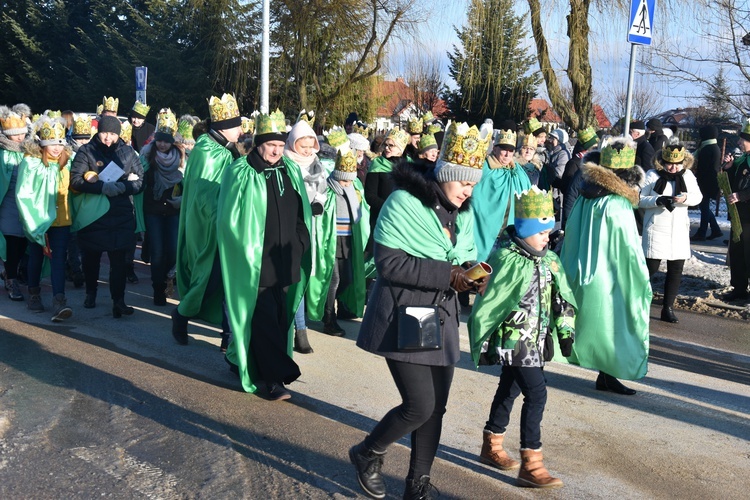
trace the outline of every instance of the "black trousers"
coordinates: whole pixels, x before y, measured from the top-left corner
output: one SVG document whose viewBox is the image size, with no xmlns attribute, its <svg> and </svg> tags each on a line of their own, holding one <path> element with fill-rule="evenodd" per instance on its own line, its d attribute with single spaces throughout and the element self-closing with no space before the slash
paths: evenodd
<svg viewBox="0 0 750 500">
<path fill-rule="evenodd" d="M 249 355 L 257 368 L 260 379 L 268 383 L 280 383 L 289 384 L 298 378 L 301 374 L 299 367 L 287 353 L 288 343 L 288 335 L 290 324 L 287 312 L 286 302 L 287 294 L 283 287 L 259 287 L 255 309 L 251 323 L 252 333 L 250 340 Z"/>
<path fill-rule="evenodd" d="M 18 275 L 19 265 L 24 255 L 25 255 L 28 244 L 27 238 L 23 236 L 17 236 L 5 235 L 6 249 L 6 255 L 7 259 L 4 263 L 7 280 L 17 279 Z M 24 270 L 24 275 L 28 274 Z"/>
<path fill-rule="evenodd" d="M 749 280 L 750 282 L 750 221 L 742 221 L 742 232 L 739 243 L 732 241 L 730 232 L 729 254 L 730 274 L 730 283 L 734 289 L 741 291 L 747 291 Z"/>
<path fill-rule="evenodd" d="M 407 434 L 411 432 L 411 455 L 408 477 L 415 478 L 430 474 L 441 436 L 442 424 L 454 372 L 454 366 L 435 366 L 421 365 L 387 359 L 388 366 L 402 399 L 402 404 L 390 410 L 365 439 L 365 447 L 383 453 L 388 446 Z"/>
<path fill-rule="evenodd" d="M 110 264 L 109 284 L 112 301 L 124 300 L 126 277 L 126 256 L 127 250 L 119 250 L 115 251 L 107 251 Z M 81 250 L 82 266 L 85 280 L 86 294 L 96 294 L 98 285 L 98 281 L 100 270 L 100 263 L 103 252 L 99 251 Z"/>
<path fill-rule="evenodd" d="M 684 260 L 667 260 L 667 271 L 665 279 L 663 307 L 673 307 L 675 299 L 678 293 L 684 266 Z M 658 271 L 661 260 L 657 259 L 648 259 L 647 257 L 646 261 L 650 279 Z"/>
</svg>

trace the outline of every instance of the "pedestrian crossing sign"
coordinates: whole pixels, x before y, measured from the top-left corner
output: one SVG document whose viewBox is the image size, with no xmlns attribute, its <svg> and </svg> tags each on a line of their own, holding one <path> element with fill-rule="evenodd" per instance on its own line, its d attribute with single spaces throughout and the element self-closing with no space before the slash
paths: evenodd
<svg viewBox="0 0 750 500">
<path fill-rule="evenodd" d="M 631 0 L 630 18 L 627 41 L 634 44 L 651 45 L 652 34 L 653 18 L 655 6 L 655 0 Z"/>
</svg>

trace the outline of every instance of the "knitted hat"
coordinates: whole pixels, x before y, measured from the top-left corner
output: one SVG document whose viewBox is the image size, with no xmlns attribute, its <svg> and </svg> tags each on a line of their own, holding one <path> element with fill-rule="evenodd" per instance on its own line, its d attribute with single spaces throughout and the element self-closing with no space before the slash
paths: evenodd
<svg viewBox="0 0 750 500">
<path fill-rule="evenodd" d="M 596 145 L 599 139 L 594 128 L 590 126 L 582 130 L 578 131 L 578 142 L 584 150 L 590 149 Z"/>
<path fill-rule="evenodd" d="M 26 119 L 30 116 L 19 112 L 15 109 L 21 106 L 26 106 L 26 110 L 29 106 L 23 105 L 15 105 L 12 110 L 6 106 L 0 106 L 0 125 L 4 134 L 7 136 L 18 135 L 26 135 L 28 131 Z"/>
<path fill-rule="evenodd" d="M 537 186 L 533 186 L 528 190 L 523 192 L 519 195 L 515 195 L 515 206 L 514 223 L 517 236 L 523 239 L 546 230 L 550 230 L 554 228 L 555 222 L 555 218 L 552 194 L 551 191 L 540 190 Z"/>
<path fill-rule="evenodd" d="M 549 133 L 549 136 L 554 138 L 558 140 L 558 141 L 561 145 L 567 143 L 569 138 L 567 132 L 562 129 L 559 128 L 554 130 Z"/>
<path fill-rule="evenodd" d="M 646 127 L 650 130 L 656 131 L 660 131 L 664 128 L 661 122 L 658 118 L 651 118 L 653 119 L 649 119 L 646 123 Z"/>
<path fill-rule="evenodd" d="M 114 133 L 120 136 L 122 128 L 120 120 L 114 116 L 108 115 L 101 117 L 98 122 L 98 133 L 106 133 L 104 132 Z"/>
<path fill-rule="evenodd" d="M 513 151 L 516 149 L 517 139 L 517 125 L 511 120 L 505 120 L 499 123 L 498 128 L 495 132 L 495 137 L 494 146 Z"/>
<path fill-rule="evenodd" d="M 671 164 L 680 164 L 684 162 L 686 154 L 686 150 L 683 144 L 676 144 L 674 145 L 665 145 L 662 150 L 661 158 L 664 163 Z"/>
<path fill-rule="evenodd" d="M 130 115 L 132 117 L 143 119 L 145 119 L 149 112 L 150 106 L 137 100 L 134 104 L 131 110 Z"/>
<path fill-rule="evenodd" d="M 702 141 L 704 140 L 715 139 L 718 137 L 718 128 L 713 125 L 707 125 L 699 128 L 699 134 Z"/>
<path fill-rule="evenodd" d="M 352 181 L 357 178 L 357 160 L 356 153 L 350 149 L 346 151 L 339 150 L 336 157 L 334 170 L 331 172 L 334 179 L 342 181 Z"/>
<path fill-rule="evenodd" d="M 425 134 L 420 138 L 418 151 L 422 154 L 430 150 L 434 149 L 438 149 L 438 147 L 435 136 L 431 134 Z"/>
<path fill-rule="evenodd" d="M 641 120 L 636 120 L 638 121 L 632 121 L 630 124 L 630 130 L 637 130 L 644 131 L 645 133 L 646 127 L 645 123 Z"/>
<path fill-rule="evenodd" d="M 40 140 L 38 144 L 42 147 L 56 145 L 66 145 L 66 123 L 64 119 L 60 118 L 50 118 L 46 116 L 42 116 L 34 125 L 34 128 Z"/>
<path fill-rule="evenodd" d="M 470 126 L 465 123 L 451 123 L 446 132 L 442 150 L 435 169 L 437 182 L 463 181 L 468 182 L 479 182 L 482 175 L 482 167 L 492 139 L 492 120 L 487 120 L 478 130 L 476 126 Z"/>
<path fill-rule="evenodd" d="M 170 143 L 174 143 L 174 134 L 176 133 L 178 125 L 176 117 L 170 108 L 163 108 L 158 112 L 154 138 L 155 141 L 161 141 Z"/>
<path fill-rule="evenodd" d="M 352 133 L 348 135 L 350 143 L 351 148 L 355 150 L 361 150 L 366 151 L 370 149 L 370 144 L 366 137 L 358 133 Z"/>
<path fill-rule="evenodd" d="M 211 96 L 208 101 L 209 111 L 211 123 L 211 128 L 215 130 L 222 130 L 229 129 L 241 126 L 241 121 L 239 109 L 235 98 L 230 94 L 224 93 L 221 98 L 215 96 Z"/>
<path fill-rule="evenodd" d="M 614 139 L 601 150 L 600 161 L 600 165 L 613 170 L 620 169 L 627 169 L 631 168 L 635 165 L 636 149 L 636 143 L 629 138 L 619 137 Z"/>
<path fill-rule="evenodd" d="M 92 116 L 85 114 L 74 114 L 73 119 L 73 129 L 71 134 L 73 139 L 83 139 L 90 138 L 93 132 L 92 127 Z"/>
<path fill-rule="evenodd" d="M 255 123 L 255 134 L 253 140 L 255 147 L 269 141 L 277 141 L 286 142 L 288 135 L 286 128 L 286 122 L 284 114 L 278 109 L 270 114 L 261 113 L 256 116 Z"/>
</svg>

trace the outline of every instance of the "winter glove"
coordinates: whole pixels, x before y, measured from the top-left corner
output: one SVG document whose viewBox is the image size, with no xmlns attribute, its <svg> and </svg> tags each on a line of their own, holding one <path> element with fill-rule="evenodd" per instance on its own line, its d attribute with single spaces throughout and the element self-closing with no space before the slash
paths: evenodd
<svg viewBox="0 0 750 500">
<path fill-rule="evenodd" d="M 479 295 L 483 296 L 486 290 L 487 285 L 489 280 L 489 277 L 485 277 L 480 280 L 475 280 L 475 284 L 477 292 Z"/>
<path fill-rule="evenodd" d="M 668 210 L 670 212 L 674 211 L 675 206 L 672 197 L 666 196 L 661 196 L 656 199 L 656 204 L 662 206 Z"/>
<path fill-rule="evenodd" d="M 572 337 L 568 337 L 559 340 L 559 342 L 561 353 L 564 357 L 570 357 L 572 353 L 572 346 L 574 341 Z"/>
<path fill-rule="evenodd" d="M 458 265 L 454 265 L 451 269 L 450 282 L 450 286 L 457 292 L 464 292 L 470 290 L 474 286 L 475 282 L 467 277 L 465 273 L 465 269 Z"/>
<path fill-rule="evenodd" d="M 322 214 L 324 210 L 324 208 L 322 204 L 318 202 L 313 202 L 311 206 L 313 216 L 318 216 Z"/>
<path fill-rule="evenodd" d="M 120 182 L 106 182 L 108 183 L 103 183 L 102 188 L 102 193 L 108 197 L 112 197 L 116 196 L 125 192 L 125 185 Z"/>
<path fill-rule="evenodd" d="M 174 197 L 166 200 L 172 207 L 176 209 L 180 209 L 182 196 L 177 196 L 179 197 Z"/>
</svg>

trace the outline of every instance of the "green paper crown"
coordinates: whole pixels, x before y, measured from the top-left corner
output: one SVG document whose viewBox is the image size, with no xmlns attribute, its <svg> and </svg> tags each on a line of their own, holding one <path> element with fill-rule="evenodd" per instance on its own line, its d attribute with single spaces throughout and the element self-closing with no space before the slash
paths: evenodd
<svg viewBox="0 0 750 500">
<path fill-rule="evenodd" d="M 149 106 L 144 103 L 141 103 L 138 99 L 134 104 L 131 110 L 143 116 L 147 116 L 150 110 L 150 106 Z"/>
<path fill-rule="evenodd" d="M 335 162 L 335 170 L 346 173 L 354 173 L 356 176 L 357 168 L 357 159 L 356 154 L 353 150 L 349 150 L 345 152 L 339 151 L 338 150 Z"/>
<path fill-rule="evenodd" d="M 166 133 L 167 134 L 173 136 L 176 131 L 178 126 L 177 121 L 176 115 L 172 112 L 170 108 L 162 108 L 159 112 L 157 116 L 156 128 L 156 132 Z"/>
<path fill-rule="evenodd" d="M 333 147 L 338 150 L 342 148 L 344 145 L 348 145 L 350 141 L 348 136 L 346 132 L 343 128 L 336 126 L 331 129 L 324 134 L 329 145 Z"/>
<path fill-rule="evenodd" d="M 578 131 L 578 140 L 585 149 L 589 149 L 595 145 L 598 141 L 598 137 L 594 128 L 590 126 L 582 130 Z"/>
<path fill-rule="evenodd" d="M 386 136 L 386 140 L 389 138 L 393 140 L 398 146 L 403 152 L 410 141 L 409 133 L 407 131 L 403 130 L 398 127 L 395 127 L 388 131 Z"/>
<path fill-rule="evenodd" d="M 532 134 L 542 128 L 542 124 L 535 118 L 529 118 L 524 124 L 524 131 L 528 134 Z"/>
<path fill-rule="evenodd" d="M 529 190 L 523 192 L 519 195 L 516 195 L 515 210 L 515 219 L 537 219 L 554 218 L 554 209 L 552 192 L 541 190 L 536 186 L 532 186 Z"/>
<path fill-rule="evenodd" d="M 424 124 L 421 118 L 413 117 L 409 119 L 407 127 L 408 133 L 413 135 L 422 133 L 424 129 Z"/>
<path fill-rule="evenodd" d="M 422 119 L 423 124 L 429 125 L 431 123 L 436 119 L 431 111 L 428 111 L 423 114 L 421 119 Z"/>
<path fill-rule="evenodd" d="M 432 135 L 437 134 L 437 133 L 442 131 L 442 128 L 440 124 L 436 123 L 433 123 L 428 125 L 427 129 L 427 133 Z"/>
<path fill-rule="evenodd" d="M 750 119 L 748 119 L 744 124 L 742 129 L 741 132 L 741 133 L 750 135 Z"/>
<path fill-rule="evenodd" d="M 57 118 L 61 118 L 62 114 L 60 110 L 46 110 L 44 114 L 48 117 L 52 119 Z"/>
<path fill-rule="evenodd" d="M 270 114 L 261 113 L 256 116 L 255 121 L 255 135 L 258 136 L 266 134 L 273 134 L 286 133 L 286 123 L 284 114 L 277 108 L 277 110 Z"/>
<path fill-rule="evenodd" d="M 635 163 L 636 152 L 635 149 L 629 146 L 625 145 L 619 150 L 615 149 L 611 144 L 602 149 L 601 154 L 600 164 L 605 167 L 612 169 L 625 169 L 632 168 Z"/>
<path fill-rule="evenodd" d="M 496 135 L 494 145 L 503 145 L 512 147 L 514 149 L 516 148 L 517 140 L 517 135 L 515 131 L 509 129 L 507 130 L 499 130 Z"/>
<path fill-rule="evenodd" d="M 192 141 L 193 139 L 192 133 L 196 120 L 190 115 L 184 115 L 180 117 L 178 122 L 178 126 L 177 130 L 181 137 L 186 141 Z"/>
<path fill-rule="evenodd" d="M 662 160 L 667 163 L 682 163 L 685 159 L 686 151 L 684 146 L 680 145 L 665 145 L 662 150 Z"/>
<path fill-rule="evenodd" d="M 313 110 L 307 111 L 303 109 L 300 112 L 295 123 L 300 121 L 304 121 L 308 123 L 308 125 L 312 128 L 314 124 L 315 120 L 315 114 Z"/>
<path fill-rule="evenodd" d="M 419 151 L 422 152 L 426 151 L 429 149 L 437 149 L 438 147 L 436 139 L 434 135 L 430 134 L 425 134 L 420 138 L 419 145 Z"/>
<path fill-rule="evenodd" d="M 254 133 L 255 127 L 255 120 L 242 116 L 241 119 L 241 127 L 243 131 L 243 133 L 247 134 L 251 134 Z"/>
</svg>

